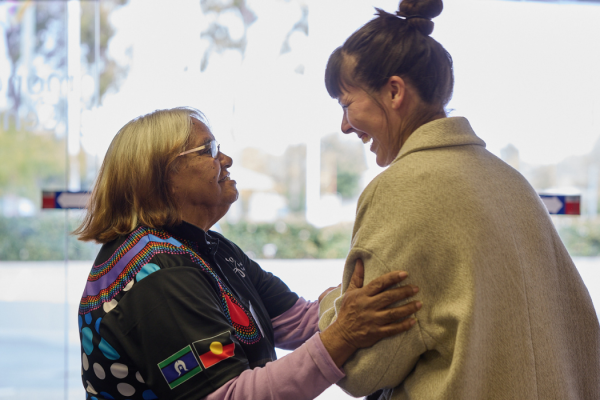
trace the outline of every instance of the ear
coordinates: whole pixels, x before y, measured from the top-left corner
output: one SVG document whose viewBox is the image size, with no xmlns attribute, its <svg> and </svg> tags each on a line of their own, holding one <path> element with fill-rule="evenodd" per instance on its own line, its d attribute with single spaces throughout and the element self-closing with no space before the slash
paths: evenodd
<svg viewBox="0 0 600 400">
<path fill-rule="evenodd" d="M 387 96 L 393 110 L 399 110 L 405 100 L 407 93 L 405 80 L 398 76 L 391 76 L 386 84 L 387 92 Z"/>
</svg>

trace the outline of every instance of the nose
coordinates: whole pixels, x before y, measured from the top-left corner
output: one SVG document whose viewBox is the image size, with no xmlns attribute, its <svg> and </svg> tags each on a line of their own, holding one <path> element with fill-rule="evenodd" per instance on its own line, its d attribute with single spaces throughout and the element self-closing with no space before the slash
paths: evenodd
<svg viewBox="0 0 600 400">
<path fill-rule="evenodd" d="M 352 126 L 348 121 L 347 116 L 345 111 L 344 110 L 343 117 L 341 126 L 341 130 L 344 134 L 348 134 L 354 132 L 354 130 Z"/>
<path fill-rule="evenodd" d="M 222 166 L 222 168 L 228 168 L 232 166 L 233 162 L 232 158 L 222 152 L 219 152 L 218 158 Z"/>
</svg>

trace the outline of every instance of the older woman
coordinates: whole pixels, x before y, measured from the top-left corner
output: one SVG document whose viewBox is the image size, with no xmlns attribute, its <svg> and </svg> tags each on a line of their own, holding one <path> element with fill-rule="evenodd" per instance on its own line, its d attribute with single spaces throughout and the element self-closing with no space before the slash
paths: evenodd
<svg viewBox="0 0 600 400">
<path fill-rule="evenodd" d="M 422 289 L 417 297 L 425 303 L 415 328 L 356 352 L 343 367 L 347 375 L 338 384 L 356 397 L 383 389 L 385 399 L 600 399 L 600 329 L 591 299 L 536 192 L 519 173 L 487 151 L 465 118 L 447 118 L 444 108 L 453 91 L 452 59 L 445 49 L 429 36 L 434 28 L 431 20 L 442 12 L 441 0 L 403 0 L 396 15 L 379 10 L 377 17 L 355 32 L 330 57 L 325 76 L 328 92 L 343 106 L 342 132 L 357 135 L 376 155 L 378 165 L 389 167 L 370 183 L 359 199 L 351 249 L 344 270 L 342 293 L 349 286 L 357 257 L 364 261 L 365 283 L 403 265 Z M 325 330 L 335 319 L 343 298 L 332 293 L 323 300 L 320 327 Z"/>
<path fill-rule="evenodd" d="M 132 121 L 122 128 L 111 143 L 97 180 L 85 220 L 76 232 L 82 240 L 94 240 L 103 244 L 88 278 L 79 309 L 79 321 L 82 350 L 82 378 L 89 398 L 96 400 L 117 399 L 311 399 L 344 376 L 340 367 L 356 349 L 369 346 L 382 338 L 410 329 L 415 320 L 407 317 L 421 308 L 417 301 L 395 309 L 387 306 L 416 293 L 416 286 L 404 286 L 380 292 L 404 279 L 406 274 L 394 272 L 364 287 L 360 272 L 354 275 L 351 294 L 341 308 L 337 323 L 317 334 L 317 302 L 310 303 L 292 293 L 284 283 L 251 260 L 233 243 L 209 229 L 223 216 L 238 197 L 235 180 L 230 179 L 231 158 L 224 154 L 198 111 L 186 108 L 155 111 Z M 277 362 L 274 346 L 297 350 Z"/>
</svg>

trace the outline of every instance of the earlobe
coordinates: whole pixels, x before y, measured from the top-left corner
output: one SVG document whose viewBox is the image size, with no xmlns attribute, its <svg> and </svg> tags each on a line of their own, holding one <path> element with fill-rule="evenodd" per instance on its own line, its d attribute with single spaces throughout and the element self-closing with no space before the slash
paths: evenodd
<svg viewBox="0 0 600 400">
<path fill-rule="evenodd" d="M 398 109 L 402 106 L 406 93 L 406 85 L 404 79 L 398 76 L 393 76 L 389 78 L 387 86 L 388 86 L 391 97 L 391 105 L 393 109 Z"/>
</svg>

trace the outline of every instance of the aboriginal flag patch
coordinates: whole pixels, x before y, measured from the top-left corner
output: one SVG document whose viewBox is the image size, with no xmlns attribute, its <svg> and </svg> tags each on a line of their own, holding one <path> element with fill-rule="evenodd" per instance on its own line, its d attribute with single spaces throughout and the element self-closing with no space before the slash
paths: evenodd
<svg viewBox="0 0 600 400">
<path fill-rule="evenodd" d="M 220 334 L 210 338 L 200 340 L 193 343 L 193 345 L 197 353 L 204 368 L 209 368 L 223 360 L 234 356 L 235 345 L 232 341 L 229 330 Z"/>
<path fill-rule="evenodd" d="M 188 380 L 202 371 L 202 367 L 200 365 L 190 346 L 189 345 L 158 364 L 158 366 L 171 389 L 173 389 Z"/>
</svg>

